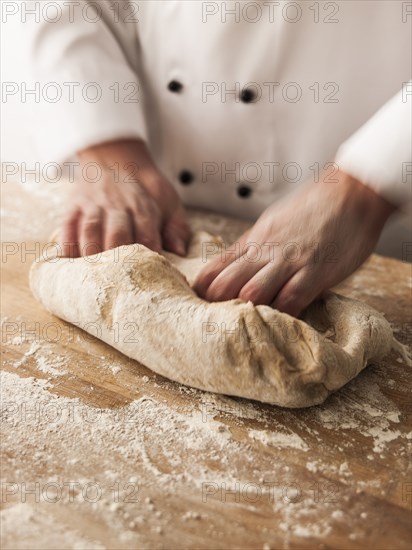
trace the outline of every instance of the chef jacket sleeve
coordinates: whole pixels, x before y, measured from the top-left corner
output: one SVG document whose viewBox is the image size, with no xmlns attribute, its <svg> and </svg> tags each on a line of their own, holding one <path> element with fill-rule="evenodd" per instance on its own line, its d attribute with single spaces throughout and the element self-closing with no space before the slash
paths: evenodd
<svg viewBox="0 0 412 550">
<path fill-rule="evenodd" d="M 35 133 L 39 156 L 44 160 L 59 162 L 71 157 L 78 151 L 99 143 L 121 139 L 146 138 L 145 122 L 141 105 L 140 90 L 133 52 L 138 53 L 137 24 L 131 21 L 130 14 L 122 19 L 124 1 L 89 2 L 89 0 L 80 0 L 76 2 L 58 1 L 58 17 L 49 10 L 27 20 L 23 29 L 27 39 L 33 79 L 40 87 L 41 92 L 34 119 Z M 35 11 L 43 3 L 27 1 L 24 9 Z"/>
<path fill-rule="evenodd" d="M 412 120 L 411 112 L 412 100 L 412 81 L 405 84 L 402 90 L 385 104 L 382 108 L 339 148 L 336 161 L 340 169 L 350 174 L 373 189 L 391 203 L 397 206 L 410 206 L 412 195 Z"/>
</svg>

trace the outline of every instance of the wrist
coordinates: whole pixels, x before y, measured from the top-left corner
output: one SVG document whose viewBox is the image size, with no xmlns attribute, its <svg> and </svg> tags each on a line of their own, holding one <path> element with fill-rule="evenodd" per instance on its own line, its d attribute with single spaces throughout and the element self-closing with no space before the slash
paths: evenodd
<svg viewBox="0 0 412 550">
<path fill-rule="evenodd" d="M 361 216 L 367 216 L 373 225 L 380 229 L 382 228 L 392 213 L 396 212 L 396 207 L 390 203 L 373 189 L 356 178 L 347 173 L 339 171 L 339 181 L 345 189 L 346 201 L 357 200 L 359 207 Z"/>
<path fill-rule="evenodd" d="M 125 139 L 123 140 L 109 141 L 93 145 L 84 149 L 78 151 L 77 155 L 82 165 L 91 162 L 96 162 L 102 167 L 110 166 L 117 162 L 122 165 L 132 162 L 146 166 L 151 160 L 145 144 L 142 140 L 129 140 Z"/>
</svg>

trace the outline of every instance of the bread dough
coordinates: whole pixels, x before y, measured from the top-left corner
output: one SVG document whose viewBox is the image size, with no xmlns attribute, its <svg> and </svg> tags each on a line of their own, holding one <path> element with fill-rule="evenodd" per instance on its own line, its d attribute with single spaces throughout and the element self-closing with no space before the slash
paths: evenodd
<svg viewBox="0 0 412 550">
<path fill-rule="evenodd" d="M 257 306 L 239 299 L 216 303 L 209 303 L 199 298 L 190 286 L 204 265 L 202 251 L 219 253 L 222 241 L 201 231 L 194 236 L 187 259 L 168 253 L 160 255 L 141 245 L 123 246 L 98 255 L 75 259 L 52 257 L 37 260 L 30 270 L 30 284 L 35 297 L 53 314 L 80 327 L 159 374 L 183 384 L 208 391 L 247 398 L 287 407 L 305 407 L 321 403 L 332 393 L 352 379 L 368 364 L 381 358 L 391 350 L 393 338 L 391 328 L 382 315 L 363 303 L 331 293 L 311 305 L 300 320 L 266 306 Z"/>
</svg>

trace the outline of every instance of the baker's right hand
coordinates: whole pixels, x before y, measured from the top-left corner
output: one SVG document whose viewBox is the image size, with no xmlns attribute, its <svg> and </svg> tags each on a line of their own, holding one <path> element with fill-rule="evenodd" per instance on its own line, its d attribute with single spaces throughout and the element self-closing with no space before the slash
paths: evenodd
<svg viewBox="0 0 412 550">
<path fill-rule="evenodd" d="M 144 142 L 139 140 L 125 140 L 101 144 L 78 152 L 82 173 L 87 176 L 77 182 L 69 200 L 67 215 L 63 223 L 59 241 L 64 256 L 75 257 L 93 254 L 122 245 L 140 243 L 157 252 L 163 249 L 184 256 L 190 236 L 190 230 L 185 218 L 184 209 L 176 192 L 170 183 L 157 169 Z M 101 175 L 93 182 L 87 175 L 93 173 L 93 179 L 96 171 Z"/>
</svg>

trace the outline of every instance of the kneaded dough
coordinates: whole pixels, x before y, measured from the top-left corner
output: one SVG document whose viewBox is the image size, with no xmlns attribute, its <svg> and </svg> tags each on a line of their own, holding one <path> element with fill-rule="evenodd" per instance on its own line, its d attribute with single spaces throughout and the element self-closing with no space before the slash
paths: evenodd
<svg viewBox="0 0 412 550">
<path fill-rule="evenodd" d="M 393 338 L 392 330 L 385 318 L 366 304 L 331 293 L 311 305 L 300 320 L 266 306 L 257 306 L 239 299 L 216 303 L 209 303 L 199 298 L 190 286 L 204 265 L 205 253 L 219 253 L 222 241 L 202 231 L 194 235 L 187 259 L 168 253 L 160 255 L 141 245 L 123 246 L 98 255 L 75 259 L 52 257 L 37 260 L 31 268 L 30 283 L 33 294 L 53 314 L 82 328 L 157 373 L 180 383 L 207 391 L 247 398 L 287 407 L 305 407 L 321 403 L 331 394 L 357 375 L 366 365 L 381 358 L 391 350 Z"/>
</svg>

